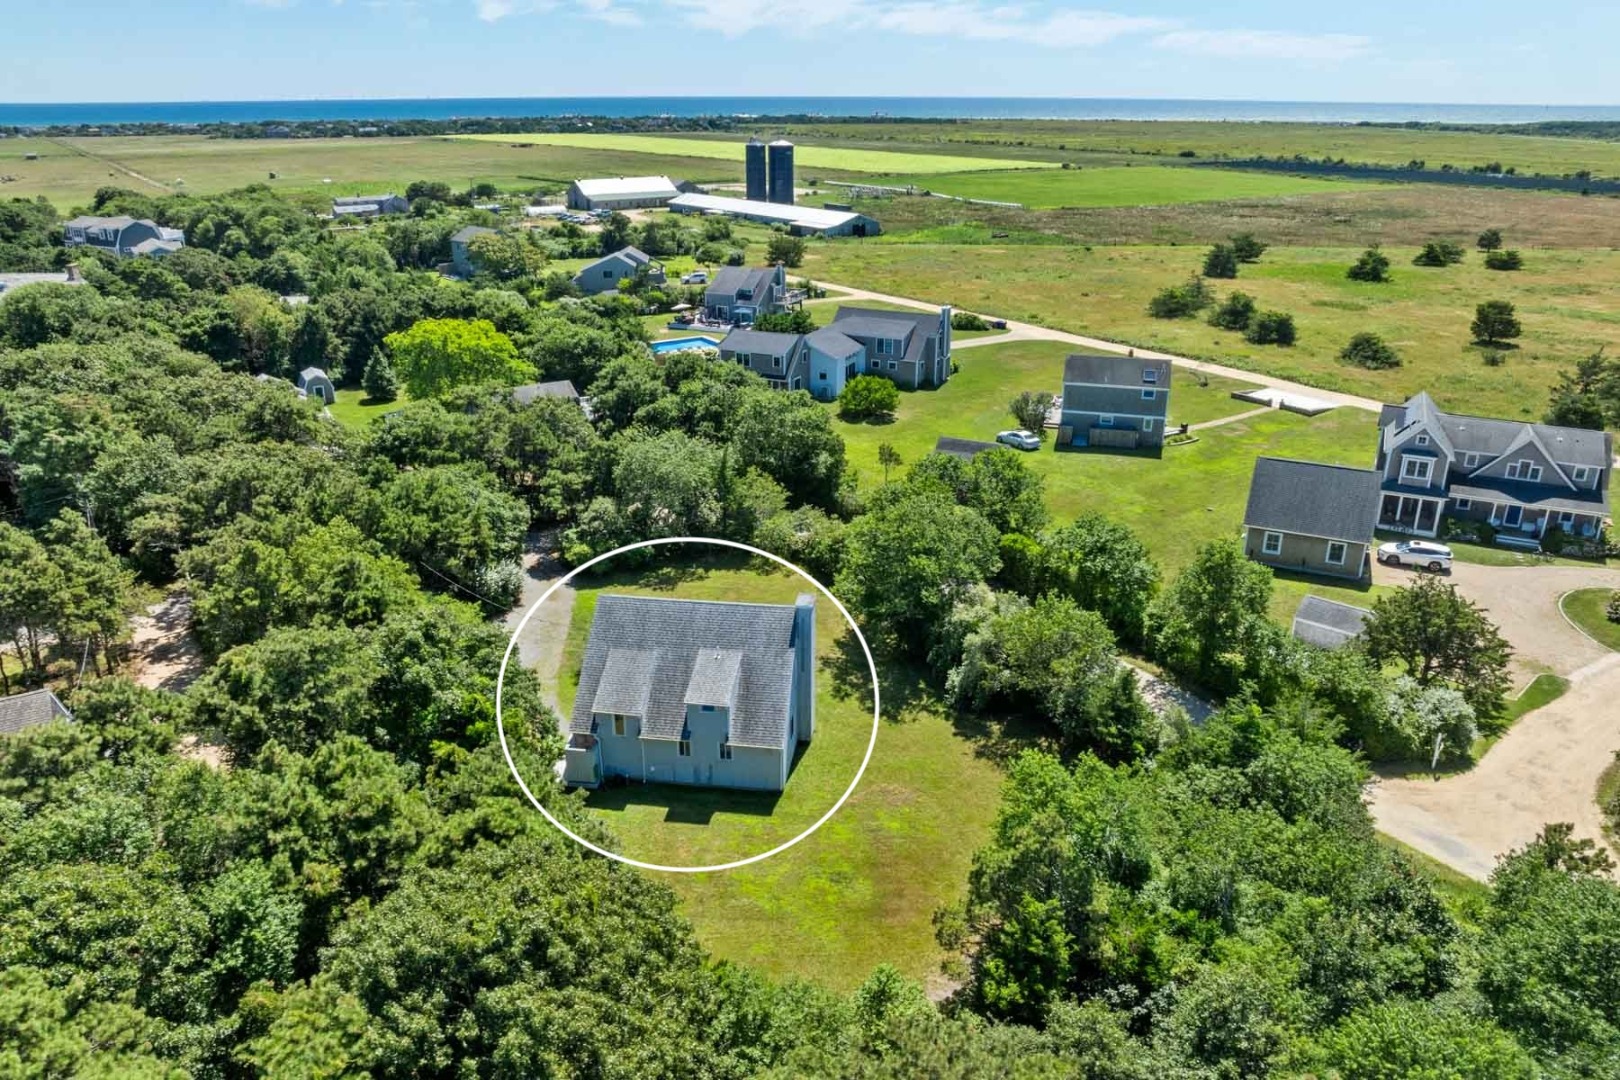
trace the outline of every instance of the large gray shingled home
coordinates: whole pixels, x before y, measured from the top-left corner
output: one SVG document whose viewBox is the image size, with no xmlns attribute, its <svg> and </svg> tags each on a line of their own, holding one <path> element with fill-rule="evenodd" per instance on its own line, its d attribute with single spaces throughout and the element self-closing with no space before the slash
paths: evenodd
<svg viewBox="0 0 1620 1080">
<path fill-rule="evenodd" d="M 603 594 L 597 599 L 570 721 L 563 779 L 569 786 L 596 787 L 609 778 L 771 791 L 784 789 L 798 744 L 811 742 L 814 727 L 815 597 L 801 594 L 794 605 L 718 602 Z"/>
<path fill-rule="evenodd" d="M 1377 527 L 1434 538 L 1446 517 L 1489 524 L 1502 534 L 1534 545 L 1554 527 L 1581 538 L 1595 537 L 1610 514 L 1608 491 L 1614 451 L 1611 435 L 1601 431 L 1443 413 L 1427 393 L 1419 393 L 1401 405 L 1385 405 L 1381 414 L 1377 467 L 1382 481 Z"/>
<path fill-rule="evenodd" d="M 749 325 L 759 316 L 784 312 L 790 304 L 790 297 L 784 267 L 779 264 L 769 267 L 726 267 L 717 271 L 704 293 L 704 315 L 712 321 L 738 325 Z"/>
<path fill-rule="evenodd" d="M 69 220 L 63 226 L 63 244 L 69 248 L 83 246 L 105 251 L 117 257 L 161 256 L 173 253 L 186 245 L 183 230 L 164 227 L 148 219 L 136 219 L 129 216 L 101 216 L 85 215 Z"/>
<path fill-rule="evenodd" d="M 1378 500 L 1379 474 L 1373 470 L 1262 456 L 1255 463 L 1244 521 L 1244 548 L 1249 558 L 1280 570 L 1359 580 L 1369 577 Z"/>
<path fill-rule="evenodd" d="M 945 305 L 937 312 L 916 312 L 840 307 L 832 322 L 807 334 L 766 332 L 745 328 L 733 329 L 719 345 L 720 358 L 740 362 L 780 389 L 808 389 L 818 400 L 835 401 L 849 379 L 862 374 L 880 375 L 907 390 L 943 385 L 951 374 L 951 308 Z"/>
<path fill-rule="evenodd" d="M 1172 369 L 1169 361 L 1140 359 L 1129 355 L 1071 354 L 1065 361 L 1059 439 L 1059 445 L 1112 447 L 1129 449 L 1162 447 L 1165 435 Z"/>
<path fill-rule="evenodd" d="M 664 285 L 667 279 L 663 265 L 636 247 L 627 246 L 582 268 L 573 278 L 574 285 L 587 295 L 594 295 L 618 290 L 619 281 L 636 278 L 638 274 L 644 274 L 647 282 L 653 285 Z"/>
</svg>

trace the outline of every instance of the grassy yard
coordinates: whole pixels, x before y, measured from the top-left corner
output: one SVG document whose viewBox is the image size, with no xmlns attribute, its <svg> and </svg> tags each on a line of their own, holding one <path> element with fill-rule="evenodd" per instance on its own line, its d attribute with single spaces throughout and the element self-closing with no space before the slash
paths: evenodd
<svg viewBox="0 0 1620 1080">
<path fill-rule="evenodd" d="M 1272 173 L 1200 170 L 1160 166 L 1052 170 L 980 171 L 932 176 L 911 176 L 899 181 L 944 194 L 987 200 L 1016 202 L 1032 208 L 1135 206 L 1305 195 L 1343 191 L 1352 186 L 1367 186 L 1358 182 L 1308 178 Z"/>
<path fill-rule="evenodd" d="M 1364 466 L 1370 461 L 1376 445 L 1376 418 L 1371 414 L 1343 408 L 1313 419 L 1277 411 L 1200 431 L 1197 443 L 1165 449 L 1161 457 L 1131 453 L 1055 450 L 1051 444 L 1023 458 L 1045 481 L 1048 503 L 1056 520 L 1067 520 L 1086 510 L 1097 510 L 1132 527 L 1171 576 L 1208 540 L 1238 536 L 1255 457 L 1265 454 Z M 962 349 L 955 355 L 960 370 L 939 390 L 903 393 L 897 415 L 888 423 L 852 423 L 834 419 L 852 467 L 863 486 L 872 487 L 884 479 L 877 457 L 880 444 L 892 445 L 907 465 L 930 453 L 939 435 L 987 440 L 1013 424 L 1005 406 L 1022 389 L 1058 391 L 1065 345 L 1024 341 Z M 1236 415 L 1252 407 L 1229 397 L 1231 389 L 1244 385 L 1216 378 L 1201 387 L 1192 372 L 1175 371 L 1170 412 L 1177 421 Z M 1365 606 L 1380 590 L 1278 575 L 1272 614 L 1286 622 L 1304 594 L 1314 593 Z"/>
<path fill-rule="evenodd" d="M 1560 602 L 1561 610 L 1587 634 L 1612 650 L 1620 651 L 1620 624 L 1609 620 L 1606 613 L 1607 606 L 1616 591 L 1603 588 L 1593 588 L 1574 591 L 1566 595 Z"/>
<path fill-rule="evenodd" d="M 363 430 L 376 418 L 399 408 L 409 400 L 402 388 L 399 397 L 394 401 L 385 403 L 369 401 L 363 389 L 337 389 L 336 402 L 328 408 L 333 418 L 346 427 L 355 430 Z"/>
<path fill-rule="evenodd" d="M 978 169 L 1055 168 L 1051 161 L 1028 161 L 908 151 L 797 145 L 794 153 L 796 170 L 820 169 L 851 173 L 898 175 L 914 175 L 964 172 Z M 747 138 L 740 135 L 731 141 L 655 135 L 617 134 L 540 133 L 473 135 L 460 137 L 472 141 L 528 144 L 653 155 L 734 161 L 740 170 Z"/>
<path fill-rule="evenodd" d="M 1202 250 L 1176 247 L 1100 247 L 880 243 L 860 245 L 811 244 L 807 269 L 819 279 L 903 295 L 1215 360 L 1323 387 L 1394 401 L 1428 388 L 1444 408 L 1514 419 L 1538 419 L 1559 371 L 1601 347 L 1620 348 L 1620 310 L 1607 283 L 1620 275 L 1620 251 L 1527 251 L 1525 270 L 1513 273 L 1488 272 L 1473 253 L 1462 266 L 1434 270 L 1410 266 L 1413 249 L 1389 248 L 1394 280 L 1383 284 L 1357 283 L 1344 276 L 1357 250 L 1333 248 L 1272 249 L 1236 281 L 1217 283 L 1217 293 L 1244 290 L 1264 308 L 1293 313 L 1300 337 L 1293 348 L 1250 345 L 1237 333 L 1216 329 L 1202 319 L 1164 320 L 1148 317 L 1145 305 L 1160 288 L 1184 281 L 1200 267 Z M 1525 333 L 1500 366 L 1486 366 L 1468 331 L 1478 301 L 1495 298 L 1515 302 Z M 1354 332 L 1378 332 L 1399 351 L 1405 362 L 1395 369 L 1375 373 L 1343 364 L 1337 354 Z"/>
<path fill-rule="evenodd" d="M 811 838 L 763 863 L 718 874 L 669 876 L 704 944 L 721 957 L 754 965 L 773 975 L 808 977 L 842 990 L 856 985 L 881 961 L 894 962 L 911 977 L 925 978 L 937 971 L 941 955 L 933 939 L 931 913 L 961 895 L 973 851 L 985 841 L 998 801 L 1002 776 L 987 741 L 954 726 L 909 671 L 883 671 L 883 721 L 874 755 L 861 784 L 840 812 Z M 830 807 L 852 778 L 871 733 L 871 699 L 864 659 L 849 663 L 847 623 L 824 601 L 818 606 L 817 638 L 823 661 L 817 677 L 816 738 L 797 765 L 780 799 L 667 787 L 614 789 L 592 794 L 587 802 L 620 839 L 622 852 L 645 859 L 686 864 L 718 862 L 762 851 L 798 833 Z M 580 580 L 563 665 L 562 704 L 570 708 L 596 596 L 603 591 L 762 602 L 790 602 L 805 584 L 787 572 L 761 572 L 734 567 Z"/>
</svg>

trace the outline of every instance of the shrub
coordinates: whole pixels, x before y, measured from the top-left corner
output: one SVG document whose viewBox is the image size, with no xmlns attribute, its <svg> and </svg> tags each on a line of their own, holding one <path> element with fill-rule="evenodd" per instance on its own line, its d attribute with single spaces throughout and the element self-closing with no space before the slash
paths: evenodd
<svg viewBox="0 0 1620 1080">
<path fill-rule="evenodd" d="M 1487 349 L 1482 352 L 1482 360 L 1486 367 L 1498 367 L 1503 365 L 1506 361 L 1506 354 L 1503 350 L 1497 349 Z"/>
<path fill-rule="evenodd" d="M 1260 241 L 1251 233 L 1240 233 L 1230 237 L 1229 242 L 1232 250 L 1239 262 L 1248 263 L 1257 262 L 1268 246 L 1265 242 Z"/>
<path fill-rule="evenodd" d="M 1208 278 L 1223 279 L 1233 279 L 1237 277 L 1239 269 L 1238 260 L 1232 248 L 1224 244 L 1215 244 L 1206 256 L 1203 266 L 1203 275 Z"/>
<path fill-rule="evenodd" d="M 1615 590 L 1612 594 L 1610 599 L 1606 608 L 1606 616 L 1609 622 L 1620 623 L 1620 590 Z"/>
<path fill-rule="evenodd" d="M 791 311 L 769 313 L 755 317 L 753 329 L 765 332 L 807 334 L 815 329 L 813 317 L 808 311 L 801 308 Z"/>
<path fill-rule="evenodd" d="M 1369 331 L 1355 334 L 1340 353 L 1341 360 L 1369 370 L 1384 370 L 1400 366 L 1402 361 L 1397 352 L 1377 335 Z"/>
<path fill-rule="evenodd" d="M 1413 261 L 1414 265 L 1432 267 L 1442 267 L 1459 263 L 1464 259 L 1464 252 L 1460 245 L 1447 241 L 1427 242 Z"/>
<path fill-rule="evenodd" d="M 1481 303 L 1476 308 L 1476 315 L 1470 327 L 1475 341 L 1490 344 L 1507 341 L 1520 336 L 1522 328 L 1512 303 L 1504 300 L 1493 300 Z"/>
<path fill-rule="evenodd" d="M 1496 228 L 1488 228 L 1481 233 L 1476 242 L 1478 248 L 1483 251 L 1494 251 L 1501 248 L 1503 241 L 1501 231 Z"/>
<path fill-rule="evenodd" d="M 1213 297 L 1208 287 L 1201 278 L 1195 276 L 1184 285 L 1168 287 L 1155 296 L 1147 307 L 1150 315 L 1157 318 L 1179 318 L 1190 317 L 1207 307 L 1213 302 Z"/>
<path fill-rule="evenodd" d="M 1256 304 L 1253 298 L 1243 292 L 1233 292 L 1213 311 L 1209 319 L 1210 325 L 1227 330 L 1242 331 L 1248 328 L 1256 312 Z"/>
<path fill-rule="evenodd" d="M 1296 340 L 1296 328 L 1292 316 L 1284 312 L 1269 311 L 1256 314 L 1245 335 L 1247 341 L 1254 344 L 1272 344 L 1282 346 L 1292 346 Z"/>
<path fill-rule="evenodd" d="M 745 254 L 743 250 L 739 249 L 732 249 L 726 253 L 725 262 L 726 266 L 740 266 L 744 265 L 745 259 Z"/>
<path fill-rule="evenodd" d="M 897 409 L 899 402 L 899 392 L 895 384 L 878 375 L 857 375 L 846 384 L 838 399 L 840 416 L 849 419 L 863 419 L 890 415 Z"/>
<path fill-rule="evenodd" d="M 957 311 L 952 313 L 951 322 L 952 330 L 963 331 L 977 331 L 989 329 L 989 325 L 984 318 L 974 313 L 961 311 Z"/>
<path fill-rule="evenodd" d="M 1514 249 L 1489 251 L 1485 256 L 1484 264 L 1487 269 L 1502 271 L 1515 271 L 1521 269 L 1523 265 L 1522 255 Z"/>
<path fill-rule="evenodd" d="M 778 234 L 772 236 L 767 245 L 767 261 L 773 264 L 780 263 L 790 268 L 795 268 L 801 265 L 804 259 L 806 246 L 803 238 L 786 234 Z"/>
<path fill-rule="evenodd" d="M 1364 282 L 1388 282 L 1390 261 L 1381 251 L 1378 245 L 1373 245 L 1365 250 L 1355 263 L 1347 271 L 1346 275 L 1349 279 Z"/>
</svg>

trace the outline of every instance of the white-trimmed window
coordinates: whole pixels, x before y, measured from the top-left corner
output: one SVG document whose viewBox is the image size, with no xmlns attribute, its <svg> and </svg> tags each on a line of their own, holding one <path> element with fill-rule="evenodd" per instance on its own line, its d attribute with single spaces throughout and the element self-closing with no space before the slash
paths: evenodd
<svg viewBox="0 0 1620 1080">
<path fill-rule="evenodd" d="M 1581 466 L 1574 466 L 1571 471 L 1571 481 L 1578 484 L 1584 484 L 1590 479 L 1591 471 L 1589 467 Z"/>
<path fill-rule="evenodd" d="M 691 745 L 690 740 L 684 739 L 678 741 L 678 756 L 687 757 L 691 757 Z"/>
<path fill-rule="evenodd" d="M 1097 422 L 1097 426 L 1102 427 L 1112 427 L 1115 419 L 1113 415 L 1099 415 Z"/>
<path fill-rule="evenodd" d="M 782 366 L 782 357 L 776 356 L 772 358 L 772 370 L 780 370 Z"/>
<path fill-rule="evenodd" d="M 1143 370 L 1142 375 L 1142 382 L 1146 384 L 1156 384 L 1158 381 L 1158 370 L 1155 368 L 1148 368 Z"/>
<path fill-rule="evenodd" d="M 1341 541 L 1329 541 L 1326 548 L 1325 561 L 1328 565 L 1343 566 L 1347 556 L 1347 545 Z"/>
<path fill-rule="evenodd" d="M 1427 447 L 1430 443 L 1430 439 L 1428 435 L 1424 433 L 1419 433 L 1415 439 L 1415 444 L 1420 447 Z"/>
<path fill-rule="evenodd" d="M 1151 401 L 1156 400 L 1157 392 L 1155 389 L 1144 389 L 1141 393 L 1142 400 Z"/>
<path fill-rule="evenodd" d="M 1458 510 L 1471 510 L 1472 506 L 1472 500 L 1467 498 L 1458 498 L 1454 500 L 1454 508 Z"/>
<path fill-rule="evenodd" d="M 623 715 L 615 714 L 612 719 L 613 725 L 613 732 L 615 736 L 624 736 L 626 732 L 626 719 Z"/>
<path fill-rule="evenodd" d="M 1156 424 L 1156 420 L 1152 418 L 1144 418 L 1142 430 L 1145 432 L 1151 432 L 1155 430 Z"/>
<path fill-rule="evenodd" d="M 1403 456 L 1402 475 L 1402 481 L 1420 481 L 1427 484 L 1431 478 L 1433 463 L 1432 459 L 1421 457 Z"/>
<path fill-rule="evenodd" d="M 721 760 L 732 760 L 732 745 L 728 742 L 722 742 L 719 749 L 719 756 Z"/>
<path fill-rule="evenodd" d="M 1528 459 L 1521 459 L 1508 465 L 1506 471 L 1507 479 L 1520 479 L 1532 482 L 1540 481 L 1543 471 L 1541 466 Z"/>
<path fill-rule="evenodd" d="M 887 369 L 890 371 L 896 371 L 898 366 L 897 361 L 891 360 L 887 362 Z"/>
<path fill-rule="evenodd" d="M 1468 452 L 1463 455 L 1463 466 L 1470 469 L 1478 467 L 1480 455 L 1474 452 Z"/>
<path fill-rule="evenodd" d="M 1271 556 L 1276 556 L 1281 554 L 1283 543 L 1283 534 L 1279 532 L 1268 531 L 1263 534 L 1262 553 Z"/>
<path fill-rule="evenodd" d="M 1571 511 L 1566 510 L 1560 512 L 1558 516 L 1558 525 L 1567 532 L 1573 527 L 1575 514 Z"/>
</svg>

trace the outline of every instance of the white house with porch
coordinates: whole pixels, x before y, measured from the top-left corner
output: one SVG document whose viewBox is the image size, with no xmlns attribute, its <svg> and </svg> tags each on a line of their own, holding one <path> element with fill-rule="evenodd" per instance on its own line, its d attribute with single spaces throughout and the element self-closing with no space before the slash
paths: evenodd
<svg viewBox="0 0 1620 1080">
<path fill-rule="evenodd" d="M 1536 544 L 1552 528 L 1586 539 L 1597 536 L 1609 518 L 1608 484 L 1613 460 L 1612 436 L 1602 431 L 1443 413 L 1427 393 L 1419 393 L 1403 404 L 1383 407 L 1377 467 L 1381 475 L 1378 528 L 1434 538 L 1447 517 L 1488 523 L 1502 536 Z"/>
</svg>

